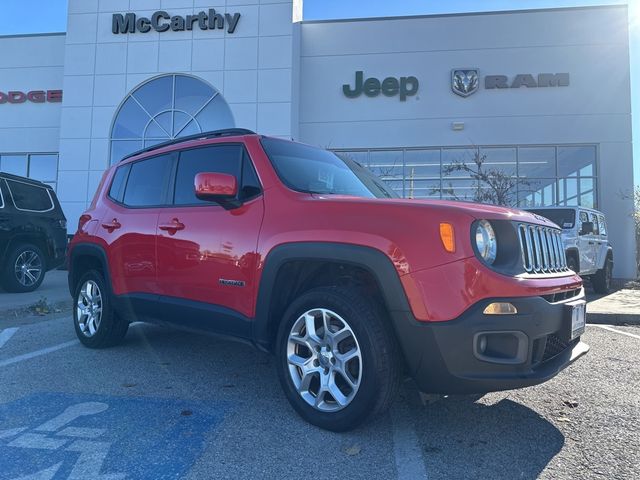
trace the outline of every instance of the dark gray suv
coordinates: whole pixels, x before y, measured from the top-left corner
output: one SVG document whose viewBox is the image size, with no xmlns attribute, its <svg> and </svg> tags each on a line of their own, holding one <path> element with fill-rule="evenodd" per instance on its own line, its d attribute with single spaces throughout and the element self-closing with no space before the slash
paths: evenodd
<svg viewBox="0 0 640 480">
<path fill-rule="evenodd" d="M 66 220 L 55 193 L 51 187 L 35 180 L 0 172 L 0 282 L 5 290 L 12 292 L 28 292 L 37 289 L 43 281 L 46 272 L 63 264 L 65 259 L 67 240 Z"/>
</svg>

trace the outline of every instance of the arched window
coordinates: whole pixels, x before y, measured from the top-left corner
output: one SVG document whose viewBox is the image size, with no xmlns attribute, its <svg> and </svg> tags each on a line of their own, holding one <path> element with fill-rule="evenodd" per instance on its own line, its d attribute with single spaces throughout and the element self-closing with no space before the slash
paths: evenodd
<svg viewBox="0 0 640 480">
<path fill-rule="evenodd" d="M 125 99 L 116 113 L 111 129 L 111 164 L 115 163 L 128 154 L 146 147 L 179 137 L 195 134 L 207 131 L 234 127 L 235 123 L 229 106 L 217 90 L 203 81 L 194 77 L 180 74 L 172 74 L 155 78 L 135 88 Z"/>
</svg>

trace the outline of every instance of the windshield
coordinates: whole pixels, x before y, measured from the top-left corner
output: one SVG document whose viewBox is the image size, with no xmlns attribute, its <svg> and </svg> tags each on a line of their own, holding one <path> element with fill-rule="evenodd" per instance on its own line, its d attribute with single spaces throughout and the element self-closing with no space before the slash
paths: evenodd
<svg viewBox="0 0 640 480">
<path fill-rule="evenodd" d="M 330 151 L 288 141 L 272 138 L 262 138 L 261 143 L 282 182 L 290 188 L 297 191 L 309 193 L 347 195 L 372 198 L 396 198 L 397 196 L 384 182 L 359 164 L 347 158 L 342 159 Z"/>
<path fill-rule="evenodd" d="M 529 211 L 536 214 L 547 218 L 559 226 L 564 229 L 569 229 L 574 227 L 575 221 L 575 210 L 571 209 L 529 209 Z"/>
</svg>

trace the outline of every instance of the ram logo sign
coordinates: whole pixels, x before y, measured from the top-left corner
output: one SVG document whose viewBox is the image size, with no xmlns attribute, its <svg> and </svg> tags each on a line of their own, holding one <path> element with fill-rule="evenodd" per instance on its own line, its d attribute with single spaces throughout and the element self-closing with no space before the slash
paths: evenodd
<svg viewBox="0 0 640 480">
<path fill-rule="evenodd" d="M 453 92 L 458 95 L 464 97 L 468 97 L 477 91 L 479 87 L 479 73 L 478 69 L 454 69 L 452 72 L 452 84 L 451 84 Z"/>
<path fill-rule="evenodd" d="M 560 87 L 566 87 L 570 85 L 570 73 L 539 73 L 538 75 L 526 74 L 518 74 L 511 77 L 504 75 L 485 75 L 483 79 L 484 81 L 484 89 L 488 90 L 501 89 L 519 89 L 523 87 L 527 89 L 537 88 Z M 454 93 L 462 97 L 467 97 L 479 90 L 481 80 L 478 69 L 470 68 L 459 68 L 451 70 L 451 88 Z"/>
</svg>

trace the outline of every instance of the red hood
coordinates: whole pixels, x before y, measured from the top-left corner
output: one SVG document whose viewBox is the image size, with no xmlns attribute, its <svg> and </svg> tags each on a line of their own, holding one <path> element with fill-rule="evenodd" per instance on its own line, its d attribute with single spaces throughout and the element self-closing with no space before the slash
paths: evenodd
<svg viewBox="0 0 640 480">
<path fill-rule="evenodd" d="M 543 217 L 529 212 L 518 209 L 486 204 L 456 201 L 434 200 L 402 199 L 388 199 L 368 198 L 340 195 L 327 195 L 313 194 L 314 199 L 367 204 L 372 206 L 383 204 L 388 205 L 390 204 L 418 208 L 423 207 L 435 209 L 448 210 L 453 209 L 466 214 L 476 219 L 488 219 L 517 221 L 548 226 L 554 228 L 559 228 L 554 223 Z"/>
</svg>

